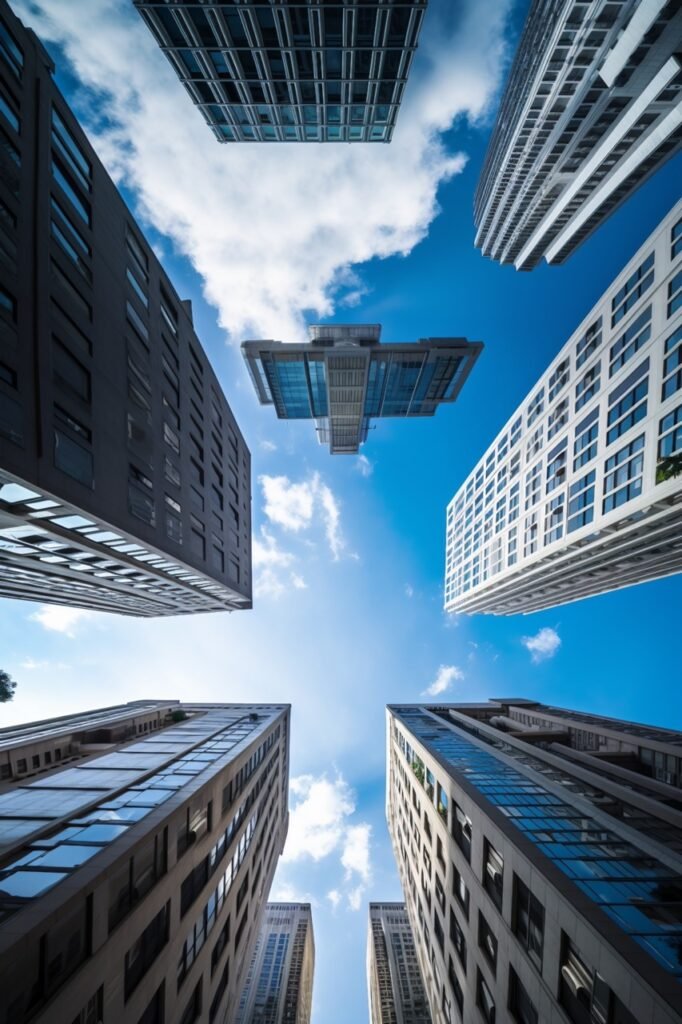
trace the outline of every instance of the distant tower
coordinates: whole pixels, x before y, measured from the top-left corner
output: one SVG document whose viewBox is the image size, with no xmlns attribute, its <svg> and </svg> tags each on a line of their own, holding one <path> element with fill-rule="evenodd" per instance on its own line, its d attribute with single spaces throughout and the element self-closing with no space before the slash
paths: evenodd
<svg viewBox="0 0 682 1024">
<path fill-rule="evenodd" d="M 532 269 L 543 257 L 550 263 L 562 263 L 631 193 L 682 146 L 682 19 L 679 0 L 593 0 L 533 0 L 500 108 L 477 189 L 475 202 L 476 244 L 485 255 L 501 263 L 513 263 L 518 270 Z"/>
<path fill-rule="evenodd" d="M 431 1017 L 421 976 L 409 918 L 405 905 L 401 903 L 370 903 L 367 945 L 367 974 L 370 1011 L 370 1024 L 431 1024 Z"/>
<path fill-rule="evenodd" d="M 440 404 L 455 401 L 482 348 L 482 344 L 459 338 L 428 338 L 415 343 L 380 343 L 381 325 L 318 325 L 309 327 L 310 343 L 291 344 L 274 341 L 246 341 L 241 345 L 260 403 L 274 405 L 279 419 L 315 419 L 320 443 L 329 443 L 331 453 L 356 453 L 367 438 L 370 423 L 374 418 L 432 416 Z"/>
<path fill-rule="evenodd" d="M 235 1024 L 310 1024 L 311 1016 L 315 952 L 311 908 L 310 904 L 267 903 L 235 1019 Z"/>
<path fill-rule="evenodd" d="M 426 9 L 427 0 L 373 0 L 338 0 L 332 3 L 307 0 L 297 3 L 244 0 L 233 6 L 218 0 L 202 0 L 201 5 L 143 0 L 133 1 L 219 142 L 390 142 Z"/>
<path fill-rule="evenodd" d="M 682 768 L 682 732 L 555 707 L 522 698 L 501 698 L 474 704 L 395 705 L 387 707 L 387 819 L 419 961 L 434 1024 L 569 1021 L 573 1024 L 679 1024 L 682 1004 Z"/>
</svg>

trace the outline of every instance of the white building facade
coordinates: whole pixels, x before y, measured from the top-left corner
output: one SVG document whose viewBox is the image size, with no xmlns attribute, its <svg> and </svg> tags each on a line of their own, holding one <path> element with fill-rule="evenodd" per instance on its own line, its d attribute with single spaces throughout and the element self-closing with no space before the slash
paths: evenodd
<svg viewBox="0 0 682 1024">
<path fill-rule="evenodd" d="M 682 200 L 671 210 L 586 317 L 471 472 L 448 506 L 446 532 L 445 610 L 505 614 L 535 611 L 681 571 L 682 567 L 682 283 Z"/>
</svg>

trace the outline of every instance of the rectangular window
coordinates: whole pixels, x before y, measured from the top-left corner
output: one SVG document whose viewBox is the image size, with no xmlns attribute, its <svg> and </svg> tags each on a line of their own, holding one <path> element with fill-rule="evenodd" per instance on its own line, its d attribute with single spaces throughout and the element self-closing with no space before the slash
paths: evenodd
<svg viewBox="0 0 682 1024">
<path fill-rule="evenodd" d="M 682 218 L 671 228 L 671 261 L 675 259 L 682 251 Z"/>
<path fill-rule="evenodd" d="M 594 504 L 596 471 L 592 470 L 569 487 L 569 498 L 567 514 L 567 532 L 569 533 L 592 522 L 594 517 Z"/>
<path fill-rule="evenodd" d="M 600 362 L 598 361 L 589 368 L 583 375 L 581 379 L 577 382 L 575 390 L 575 411 L 577 412 L 592 398 L 598 393 L 600 384 Z"/>
<path fill-rule="evenodd" d="M 160 306 L 161 315 L 166 325 L 174 336 L 178 335 L 177 319 L 177 314 L 171 302 L 162 289 L 162 296 Z"/>
<path fill-rule="evenodd" d="M 608 428 L 607 435 L 607 444 L 608 446 L 638 423 L 646 416 L 647 408 L 648 380 L 647 376 L 624 394 L 620 400 L 613 403 L 608 410 L 607 423 Z"/>
<path fill-rule="evenodd" d="M 484 844 L 483 873 L 483 881 L 484 887 L 497 909 L 501 911 L 502 907 L 503 891 L 503 857 L 486 838 Z"/>
<path fill-rule="evenodd" d="M 618 452 L 605 461 L 605 467 L 603 512 L 607 513 L 638 496 L 642 489 L 644 435 L 642 434 L 627 445 Z"/>
<path fill-rule="evenodd" d="M 586 332 L 578 342 L 576 348 L 576 369 L 579 369 L 601 345 L 602 337 L 602 318 L 600 317 L 589 327 Z"/>
<path fill-rule="evenodd" d="M 615 327 L 635 305 L 653 283 L 654 279 L 654 254 L 653 251 L 633 273 L 612 299 L 611 307 L 612 309 L 611 326 Z"/>
<path fill-rule="evenodd" d="M 663 401 L 682 388 L 682 325 L 665 341 L 664 354 L 663 379 L 662 397 Z"/>
<path fill-rule="evenodd" d="M 565 508 L 565 494 L 561 493 L 546 503 L 545 510 L 545 517 L 544 540 L 545 545 L 552 543 L 557 540 L 561 539 L 563 532 Z"/>
<path fill-rule="evenodd" d="M 570 359 L 566 358 L 557 364 L 549 379 L 548 386 L 548 401 L 551 402 L 559 393 L 568 382 L 570 375 Z"/>
<path fill-rule="evenodd" d="M 53 106 L 52 111 L 52 143 L 55 148 L 80 186 L 88 192 L 92 192 L 92 166 L 57 110 Z"/>
<path fill-rule="evenodd" d="M 89 203 L 83 199 L 68 173 L 64 168 L 57 158 L 53 156 L 52 163 L 52 172 L 54 180 L 59 186 L 64 194 L 69 200 L 75 211 L 85 224 L 91 226 L 91 212 Z"/>
<path fill-rule="evenodd" d="M 667 312 L 668 318 L 672 317 L 682 306 L 682 270 L 680 270 L 671 280 L 668 284 L 668 299 Z"/>
<path fill-rule="evenodd" d="M 497 959 L 498 941 L 493 931 L 486 920 L 483 914 L 479 910 L 478 921 L 478 943 L 481 950 L 493 973 L 495 975 Z"/>
<path fill-rule="evenodd" d="M 126 247 L 134 270 L 145 287 L 148 285 L 148 258 L 143 246 L 138 240 L 132 230 L 128 227 L 126 233 Z"/>
<path fill-rule="evenodd" d="M 68 259 L 72 261 L 88 282 L 92 279 L 89 264 L 91 249 L 81 234 L 74 226 L 64 210 L 54 197 L 51 197 L 51 208 L 52 212 L 51 225 L 52 235 Z"/>
<path fill-rule="evenodd" d="M 574 472 L 588 463 L 596 456 L 598 448 L 599 416 L 599 409 L 597 406 L 575 429 L 574 455 L 573 468 Z"/>
<path fill-rule="evenodd" d="M 658 459 L 667 459 L 682 453 L 682 405 L 680 405 L 659 421 L 659 430 Z"/>
<path fill-rule="evenodd" d="M 548 459 L 546 473 L 546 495 L 552 492 L 556 487 L 565 482 L 566 476 L 567 446 L 567 438 L 558 444 L 552 451 L 548 453 Z"/>
<path fill-rule="evenodd" d="M 448 958 L 448 977 L 450 984 L 460 1015 L 463 1013 L 464 995 L 462 987 L 457 976 L 455 967 L 451 955 Z"/>
<path fill-rule="evenodd" d="M 51 269 L 54 278 L 72 303 L 87 320 L 92 321 L 92 309 L 90 305 L 80 292 L 61 268 L 54 258 L 51 262 Z M 2 297 L 0 294 L 0 308 L 2 305 Z"/>
<path fill-rule="evenodd" d="M 1 18 L 0 21 L 0 55 L 16 78 L 21 79 L 24 63 L 23 51 L 18 44 Z"/>
<path fill-rule="evenodd" d="M 536 552 L 538 544 L 538 513 L 533 513 L 526 517 L 524 532 L 524 557 Z"/>
<path fill-rule="evenodd" d="M 452 827 L 452 834 L 455 841 L 468 862 L 470 862 L 472 835 L 472 821 L 462 810 L 457 803 L 453 802 Z"/>
<path fill-rule="evenodd" d="M 170 909 L 169 901 L 153 919 L 130 949 L 125 956 L 124 997 L 127 1002 L 135 989 L 168 941 L 169 933 Z"/>
<path fill-rule="evenodd" d="M 148 310 L 149 302 L 147 294 L 143 286 L 138 279 L 135 272 L 129 267 L 126 268 L 126 277 L 135 294 L 146 310 L 147 308 Z"/>
<path fill-rule="evenodd" d="M 61 390 L 67 391 L 89 404 L 91 400 L 91 377 L 89 372 L 68 350 L 59 340 L 53 337 L 53 375 L 55 382 Z"/>
<path fill-rule="evenodd" d="M 568 398 L 563 398 L 555 407 L 548 418 L 547 427 L 547 437 L 548 441 L 558 433 L 566 424 L 568 420 L 569 408 L 569 403 Z"/>
<path fill-rule="evenodd" d="M 527 427 L 529 428 L 542 413 L 544 408 L 544 388 L 541 388 L 531 400 L 527 410 Z"/>
<path fill-rule="evenodd" d="M 469 901 L 470 903 L 469 891 L 458 869 L 452 864 L 453 877 L 452 886 L 453 893 L 467 921 L 469 918 Z"/>
<path fill-rule="evenodd" d="M 562 932 L 562 949 L 560 975 L 559 1001 L 571 1021 L 581 1024 L 586 1021 L 606 1022 L 611 1020 L 611 992 L 609 987 L 601 976 L 587 964 L 567 935 Z"/>
<path fill-rule="evenodd" d="M 217 1016 L 228 985 L 229 973 L 229 960 L 228 960 L 222 973 L 209 1009 L 209 1024 L 213 1024 Z"/>
<path fill-rule="evenodd" d="M 453 944 L 459 960 L 465 973 L 466 973 L 466 964 L 467 958 L 466 941 L 464 933 L 451 907 L 449 920 L 450 924 L 450 939 Z"/>
<path fill-rule="evenodd" d="M 56 468 L 70 476 L 74 479 L 86 486 L 92 488 L 94 484 L 93 454 L 86 448 L 69 437 L 61 431 L 54 430 L 54 463 Z"/>
<path fill-rule="evenodd" d="M 652 308 L 650 304 L 630 325 L 627 329 L 614 343 L 610 349 L 610 361 L 609 376 L 613 376 L 632 356 L 651 339 L 651 322 Z"/>
<path fill-rule="evenodd" d="M 135 308 L 130 301 L 126 301 L 126 313 L 128 321 L 142 341 L 147 345 L 149 341 L 149 333 L 148 329 Z"/>
<path fill-rule="evenodd" d="M 513 968 L 509 967 L 509 987 L 508 1004 L 512 1019 L 520 1024 L 539 1024 L 539 1016 L 536 1008 Z"/>
<path fill-rule="evenodd" d="M 495 1012 L 495 1004 L 490 990 L 479 968 L 477 972 L 476 999 L 476 1004 L 487 1024 L 495 1024 L 496 1017 Z"/>
<path fill-rule="evenodd" d="M 525 951 L 538 969 L 542 970 L 542 963 L 544 932 L 544 907 L 515 873 L 513 891 L 512 929 Z"/>
<path fill-rule="evenodd" d="M 542 463 L 539 462 L 529 470 L 526 476 L 525 491 L 525 510 L 527 511 L 539 501 L 541 489 L 541 479 Z"/>
</svg>

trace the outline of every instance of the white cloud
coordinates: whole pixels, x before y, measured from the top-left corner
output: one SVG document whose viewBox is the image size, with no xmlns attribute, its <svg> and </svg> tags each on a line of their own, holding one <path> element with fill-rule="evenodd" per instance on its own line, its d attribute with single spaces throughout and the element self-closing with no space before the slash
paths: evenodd
<svg viewBox="0 0 682 1024">
<path fill-rule="evenodd" d="M 307 584 L 302 576 L 292 572 L 291 579 L 291 583 L 295 589 L 307 589 Z"/>
<path fill-rule="evenodd" d="M 557 652 L 561 644 L 561 639 L 555 629 L 548 627 L 543 627 L 533 636 L 526 636 L 522 637 L 521 642 L 526 649 L 531 653 L 531 660 L 535 663 L 552 658 Z"/>
<path fill-rule="evenodd" d="M 50 671 L 65 670 L 70 668 L 69 664 L 62 662 L 52 662 L 46 659 L 38 660 L 29 657 L 20 662 L 20 667 L 27 671 L 44 671 L 49 669 Z"/>
<path fill-rule="evenodd" d="M 326 894 L 335 909 L 339 905 L 345 893 L 350 909 L 359 910 L 361 898 L 372 879 L 370 839 L 372 826 L 365 822 L 352 822 L 351 818 L 355 811 L 355 795 L 340 773 L 332 780 L 323 774 L 319 776 L 305 775 L 292 778 L 290 782 L 290 820 L 287 840 L 282 859 L 283 864 L 311 860 L 318 862 L 335 854 L 343 871 L 343 885 L 335 886 Z"/>
<path fill-rule="evenodd" d="M 424 238 L 438 210 L 437 189 L 465 168 L 465 154 L 449 152 L 440 135 L 462 117 L 475 124 L 487 112 L 505 62 L 504 28 L 511 0 L 472 0 L 454 5 L 445 0 L 430 7 L 391 145 L 218 144 L 132 4 L 114 0 L 14 0 L 17 13 L 46 41 L 59 44 L 88 93 L 79 98 L 79 108 L 94 144 L 112 174 L 135 192 L 142 215 L 190 259 L 203 280 L 206 298 L 217 307 L 221 324 L 237 341 L 249 336 L 301 340 L 304 309 L 318 317 L 329 317 L 340 303 L 356 302 L 364 287 L 352 267 L 372 259 L 407 253 Z"/>
<path fill-rule="evenodd" d="M 318 902 L 310 892 L 305 891 L 288 881 L 280 881 L 276 875 L 272 889 L 269 895 L 270 902 L 303 903 L 309 903 L 314 907 L 318 905 Z"/>
<path fill-rule="evenodd" d="M 277 598 L 290 591 L 291 587 L 300 589 L 301 577 L 290 569 L 296 557 L 290 552 L 284 550 L 279 546 L 275 537 L 262 527 L 259 535 L 254 534 L 252 542 L 252 554 L 255 594 L 262 598 Z"/>
<path fill-rule="evenodd" d="M 265 452 L 270 453 L 277 451 L 278 449 L 277 445 L 273 442 L 269 440 L 260 440 L 259 445 L 260 449 Z"/>
<path fill-rule="evenodd" d="M 92 613 L 86 610 L 56 605 L 42 605 L 37 611 L 29 616 L 30 620 L 37 622 L 47 630 L 61 633 L 71 638 L 75 637 L 76 627 L 84 621 L 93 617 Z"/>
<path fill-rule="evenodd" d="M 410 583 L 406 583 L 404 587 L 404 592 L 406 597 L 411 599 L 414 595 L 414 588 Z"/>
<path fill-rule="evenodd" d="M 286 530 L 297 533 L 309 529 L 319 519 L 323 524 L 328 545 L 334 560 L 338 560 L 345 546 L 341 531 L 339 502 L 329 487 L 316 471 L 306 480 L 295 484 L 285 475 L 276 476 L 262 475 L 258 478 L 263 492 L 264 500 L 263 511 L 268 520 Z"/>
<path fill-rule="evenodd" d="M 355 465 L 356 470 L 365 478 L 367 478 L 371 476 L 374 470 L 374 465 L 364 454 L 360 454 L 357 458 Z"/>
<path fill-rule="evenodd" d="M 449 689 L 453 682 L 464 680 L 464 673 L 457 667 L 453 665 L 441 665 L 438 669 L 435 679 L 422 693 L 422 695 L 429 696 L 437 696 Z"/>
</svg>

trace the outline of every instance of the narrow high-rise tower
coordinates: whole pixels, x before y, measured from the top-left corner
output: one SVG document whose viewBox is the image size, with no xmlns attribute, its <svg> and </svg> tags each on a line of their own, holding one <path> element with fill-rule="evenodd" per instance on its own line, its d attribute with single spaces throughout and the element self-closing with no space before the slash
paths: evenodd
<svg viewBox="0 0 682 1024">
<path fill-rule="evenodd" d="M 487 703 L 395 706 L 387 708 L 387 819 L 434 1024 L 568 1021 L 578 1024 L 680 1024 L 682 985 L 682 732 L 558 708 L 519 698 L 499 699 Z"/>
<path fill-rule="evenodd" d="M 373 903 L 369 905 L 369 919 L 367 943 L 367 978 L 370 1008 L 370 1024 L 431 1024 L 431 1017 L 421 976 L 409 916 L 403 903 Z"/>
<path fill-rule="evenodd" d="M 682 571 L 682 205 L 680 201 L 657 227 L 574 332 L 461 485 L 448 506 L 446 530 L 445 606 L 447 611 L 509 614 L 534 611 Z"/>
<path fill-rule="evenodd" d="M 311 1016 L 315 952 L 311 908 L 310 904 L 268 903 L 266 909 L 236 1013 L 235 1024 L 310 1024 Z"/>
<path fill-rule="evenodd" d="M 288 825 L 289 708 L 285 705 L 222 705 L 153 701 L 137 702 L 0 730 L 0 985 L 3 1021 L 38 1024 L 109 1021 L 224 1024 L 233 1021 Z"/>
<path fill-rule="evenodd" d="M 229 6 L 218 0 L 202 0 L 201 5 L 154 0 L 133 0 L 191 98 L 220 142 L 389 142 L 394 129 L 428 0 L 405 0 L 399 4 L 389 0 L 339 0 L 321 3 L 316 0 L 302 0 L 298 3 L 243 1 Z"/>
<path fill-rule="evenodd" d="M 483 347 L 481 343 L 458 338 L 428 338 L 415 343 L 380 343 L 381 325 L 316 325 L 309 328 L 309 343 L 293 344 L 271 341 L 246 341 L 241 345 L 260 403 L 274 406 L 279 419 L 315 419 L 320 444 L 329 443 L 331 453 L 355 453 L 366 439 L 373 418 L 432 416 L 440 404 L 455 401 Z"/>
<path fill-rule="evenodd" d="M 682 23 L 679 0 L 592 0 L 533 0 L 506 88 L 477 189 L 475 203 L 476 245 L 490 258 L 525 271 L 537 265 L 543 257 L 550 263 L 562 263 L 633 191 L 682 146 Z"/>
<path fill-rule="evenodd" d="M 179 298 L 150 246 L 53 81 L 51 60 L 38 41 L 0 0 L 0 313 L 0 595 L 144 616 L 249 608 L 251 603 L 250 453 L 194 330 L 190 305 Z"/>
</svg>

